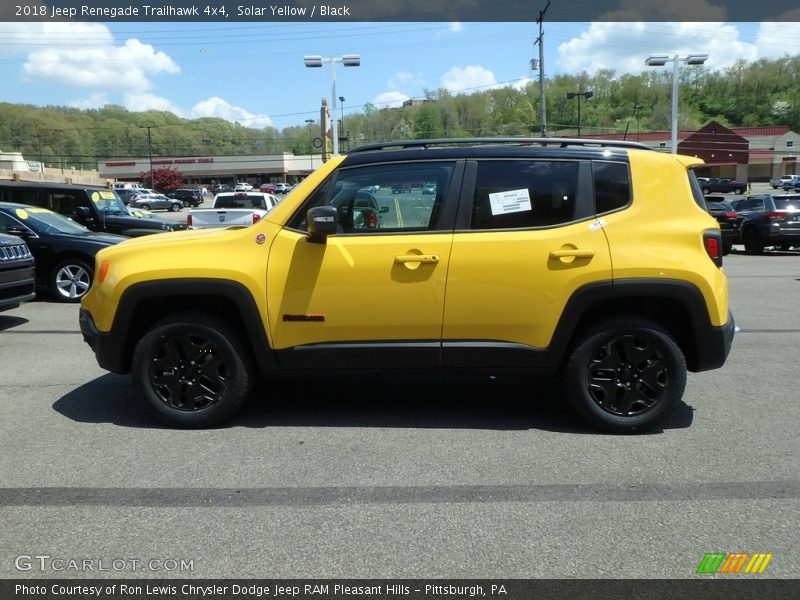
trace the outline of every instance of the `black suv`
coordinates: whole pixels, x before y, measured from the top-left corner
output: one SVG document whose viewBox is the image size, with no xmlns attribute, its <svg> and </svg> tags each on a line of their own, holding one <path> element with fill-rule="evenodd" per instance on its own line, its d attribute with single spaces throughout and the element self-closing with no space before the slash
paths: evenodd
<svg viewBox="0 0 800 600">
<path fill-rule="evenodd" d="M 737 204 L 737 209 L 740 237 L 747 253 L 752 254 L 760 254 L 768 245 L 781 250 L 787 250 L 794 246 L 800 246 L 800 194 L 773 195 L 769 194 L 751 196 Z"/>
<path fill-rule="evenodd" d="M 16 203 L 46 208 L 65 216 L 94 231 L 124 235 L 131 237 L 186 228 L 185 224 L 154 218 L 137 217 L 129 212 L 114 190 L 69 184 L 30 182 L 6 182 L 0 182 L 0 201 Z"/>
<path fill-rule="evenodd" d="M 718 221 L 722 237 L 723 245 L 723 254 L 727 254 L 732 250 L 732 245 L 738 241 L 738 214 L 733 208 L 731 204 L 722 196 L 705 196 L 706 203 L 709 213 Z"/>
<path fill-rule="evenodd" d="M 724 178 L 711 178 L 706 181 L 700 183 L 703 194 L 706 194 L 714 192 L 719 193 L 727 193 L 731 192 L 735 194 L 741 194 L 747 189 L 747 185 L 745 182 Z"/>
<path fill-rule="evenodd" d="M 184 207 L 192 206 L 190 207 L 196 207 L 203 203 L 204 199 L 202 195 L 198 190 L 192 189 L 177 189 L 166 194 L 170 198 L 182 200 Z"/>
</svg>

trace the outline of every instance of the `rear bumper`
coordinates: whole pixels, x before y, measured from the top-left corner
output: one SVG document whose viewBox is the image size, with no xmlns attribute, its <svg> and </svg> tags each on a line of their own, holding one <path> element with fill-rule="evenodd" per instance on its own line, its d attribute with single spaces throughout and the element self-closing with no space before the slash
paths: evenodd
<svg viewBox="0 0 800 600">
<path fill-rule="evenodd" d="M 709 327 L 701 331 L 697 331 L 696 339 L 697 347 L 697 359 L 694 371 L 699 372 L 719 368 L 724 364 L 730 351 L 736 330 L 734 316 L 729 312 L 728 322 L 719 327 Z"/>
</svg>

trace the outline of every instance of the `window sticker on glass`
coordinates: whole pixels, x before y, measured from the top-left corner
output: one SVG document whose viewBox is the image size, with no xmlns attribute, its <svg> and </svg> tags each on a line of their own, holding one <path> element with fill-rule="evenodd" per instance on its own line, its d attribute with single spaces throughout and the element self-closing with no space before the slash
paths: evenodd
<svg viewBox="0 0 800 600">
<path fill-rule="evenodd" d="M 99 192 L 92 192 L 91 198 L 94 202 L 98 202 L 102 199 L 115 199 L 116 197 L 114 191 L 101 191 Z"/>
<path fill-rule="evenodd" d="M 528 211 L 532 210 L 529 192 L 527 188 L 511 190 L 489 194 L 489 197 L 492 215 L 505 214 Z"/>
<path fill-rule="evenodd" d="M 16 214 L 19 218 L 24 220 L 28 218 L 28 213 L 25 209 L 21 209 L 17 208 L 15 212 Z"/>
</svg>

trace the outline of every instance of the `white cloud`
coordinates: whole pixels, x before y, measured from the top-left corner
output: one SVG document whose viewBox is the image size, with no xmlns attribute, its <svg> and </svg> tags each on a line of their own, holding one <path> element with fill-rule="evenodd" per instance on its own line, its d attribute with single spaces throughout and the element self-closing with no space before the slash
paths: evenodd
<svg viewBox="0 0 800 600">
<path fill-rule="evenodd" d="M 584 71 L 593 74 L 600 69 L 613 69 L 617 74 L 626 73 L 638 74 L 647 69 L 643 61 L 651 54 L 686 55 L 692 53 L 708 53 L 710 57 L 705 67 L 715 70 L 727 68 L 739 60 L 753 61 L 759 54 L 757 45 L 741 41 L 739 29 L 733 24 L 720 22 L 712 23 L 674 23 L 594 22 L 578 36 L 558 46 L 558 71 L 575 74 Z"/>
<path fill-rule="evenodd" d="M 102 47 L 113 45 L 113 37 L 108 27 L 99 23 L 65 22 L 17 23 L 9 22 L 3 24 L 3 43 L 0 47 L 0 56 L 9 56 L 34 52 L 44 49 L 56 49 Z"/>
<path fill-rule="evenodd" d="M 223 99 L 218 97 L 212 97 L 195 104 L 191 111 L 191 118 L 210 117 L 214 117 L 224 119 L 233 122 L 237 122 L 247 127 L 260 128 L 272 126 L 272 121 L 270 117 L 266 115 L 257 115 L 252 113 L 241 107 L 235 106 Z"/>
<path fill-rule="evenodd" d="M 142 44 L 139 40 L 130 39 L 120 46 L 109 46 L 77 48 L 54 48 L 32 52 L 22 66 L 26 79 L 56 83 L 76 87 L 92 88 L 96 90 L 110 90 L 122 86 L 147 90 L 153 87 L 149 75 L 164 73 L 175 74 L 180 72 L 178 65 L 163 52 L 157 52 L 150 44 Z"/>
<path fill-rule="evenodd" d="M 379 94 L 372 102 L 377 108 L 394 108 L 401 107 L 404 101 L 410 100 L 410 96 L 398 91 L 390 91 Z"/>
<path fill-rule="evenodd" d="M 787 14 L 796 22 L 763 22 L 759 24 L 756 42 L 758 49 L 758 57 L 773 59 L 800 54 L 800 21 L 800 8 Z"/>
<path fill-rule="evenodd" d="M 83 110 L 87 110 L 100 108 L 109 103 L 107 95 L 102 92 L 95 92 L 86 97 L 72 100 L 67 103 L 68 106 Z"/>
<path fill-rule="evenodd" d="M 141 92 L 137 91 L 124 94 L 123 106 L 130 111 L 137 112 L 142 112 L 151 110 L 171 112 L 181 117 L 185 116 L 184 112 L 169 100 L 160 96 L 144 91 Z"/>
<path fill-rule="evenodd" d="M 480 66 L 468 66 L 463 68 L 455 66 L 447 71 L 441 78 L 441 86 L 453 93 L 466 92 L 467 93 L 497 86 L 497 82 L 492 71 Z"/>
</svg>

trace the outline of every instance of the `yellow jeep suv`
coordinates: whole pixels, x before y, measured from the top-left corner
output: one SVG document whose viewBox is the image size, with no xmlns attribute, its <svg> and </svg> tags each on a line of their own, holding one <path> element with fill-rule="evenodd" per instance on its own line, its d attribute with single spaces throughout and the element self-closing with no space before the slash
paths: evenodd
<svg viewBox="0 0 800 600">
<path fill-rule="evenodd" d="M 174 426 L 212 426 L 236 414 L 248 396 L 256 376 L 283 371 L 358 369 L 545 370 L 560 376 L 565 398 L 588 423 L 610 432 L 631 432 L 656 427 L 682 400 L 687 372 L 718 368 L 725 362 L 734 334 L 718 224 L 708 213 L 693 171 L 699 159 L 660 153 L 637 144 L 589 140 L 504 138 L 500 139 L 420 140 L 368 145 L 326 162 L 254 226 L 178 232 L 123 242 L 98 253 L 93 286 L 82 302 L 79 324 L 101 367 L 117 373 L 132 373 L 134 390 Z"/>
</svg>

